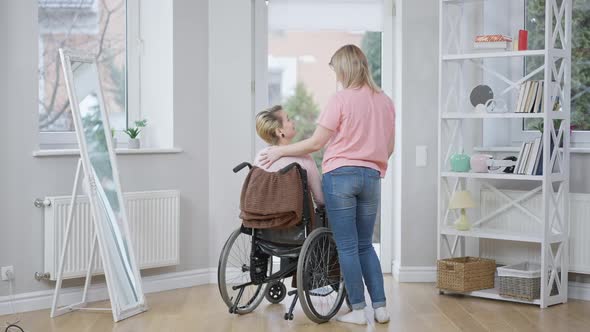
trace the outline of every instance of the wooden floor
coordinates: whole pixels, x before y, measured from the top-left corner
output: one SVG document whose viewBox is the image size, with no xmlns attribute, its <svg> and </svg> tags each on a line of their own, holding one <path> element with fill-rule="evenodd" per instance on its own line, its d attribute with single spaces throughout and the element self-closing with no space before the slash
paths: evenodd
<svg viewBox="0 0 590 332">
<path fill-rule="evenodd" d="M 397 283 L 389 275 L 385 280 L 388 297 L 388 308 L 391 313 L 391 322 L 386 325 L 375 324 L 372 320 L 369 326 L 364 327 L 340 323 L 335 321 L 320 325 L 315 324 L 308 320 L 300 308 L 296 309 L 294 321 L 284 321 L 283 316 L 288 298 L 282 304 L 274 305 L 264 302 L 251 314 L 240 316 L 230 315 L 221 300 L 216 285 L 207 285 L 146 295 L 150 311 L 117 323 L 113 323 L 111 313 L 75 312 L 53 319 L 49 318 L 49 309 L 21 314 L 21 325 L 29 332 L 37 332 L 132 331 L 136 332 L 163 331 L 203 331 L 207 332 L 230 331 L 236 332 L 287 331 L 466 331 L 590 331 L 590 302 L 572 300 L 568 303 L 541 310 L 537 306 L 451 295 L 439 295 L 433 284 Z M 3 315 L 0 319 L 0 326 L 12 317 Z M 367 315 L 372 315 L 372 311 L 367 308 Z"/>
</svg>

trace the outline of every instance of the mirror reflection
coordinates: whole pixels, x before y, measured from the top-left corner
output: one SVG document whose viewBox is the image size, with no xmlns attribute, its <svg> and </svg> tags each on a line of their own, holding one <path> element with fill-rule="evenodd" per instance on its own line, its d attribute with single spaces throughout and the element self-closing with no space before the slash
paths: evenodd
<svg viewBox="0 0 590 332">
<path fill-rule="evenodd" d="M 140 277 L 134 275 L 135 268 L 130 258 L 128 242 L 129 235 L 125 233 L 125 211 L 121 206 L 120 190 L 112 166 L 107 141 L 110 137 L 103 121 L 103 114 L 101 110 L 99 78 L 96 63 L 72 62 L 73 87 L 78 101 L 83 133 L 90 162 L 96 187 L 95 213 L 98 217 L 97 226 L 103 238 L 102 246 L 103 264 L 109 264 L 110 270 L 110 277 L 107 281 L 111 288 L 112 296 L 116 297 L 120 308 L 132 307 L 137 305 L 140 297 L 138 293 L 137 281 Z"/>
</svg>

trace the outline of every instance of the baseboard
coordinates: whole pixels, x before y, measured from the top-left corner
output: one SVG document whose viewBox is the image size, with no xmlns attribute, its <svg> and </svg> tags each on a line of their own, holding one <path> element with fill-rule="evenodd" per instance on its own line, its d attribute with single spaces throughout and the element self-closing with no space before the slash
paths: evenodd
<svg viewBox="0 0 590 332">
<path fill-rule="evenodd" d="M 216 276 L 217 272 L 215 268 L 202 269 L 177 272 L 145 277 L 141 278 L 144 294 L 208 284 L 217 282 Z M 16 294 L 13 298 L 13 304 L 15 312 L 25 312 L 46 309 L 50 308 L 52 303 L 54 290 L 48 290 Z M 80 301 L 82 297 L 83 287 L 63 288 L 60 294 L 60 306 L 72 304 Z M 89 302 L 99 301 L 108 299 L 108 292 L 105 283 L 91 286 L 88 291 L 88 296 Z M 11 296 L 2 296 L 0 299 L 0 315 L 11 314 L 13 311 L 10 304 Z"/>
<path fill-rule="evenodd" d="M 571 280 L 568 284 L 568 298 L 571 299 L 576 299 L 581 300 L 590 301 L 590 283 L 571 282 Z"/>
<path fill-rule="evenodd" d="M 395 260 L 392 265 L 393 275 L 395 279 L 399 282 L 416 282 L 431 283 L 436 282 L 436 266 L 400 266 Z"/>
</svg>

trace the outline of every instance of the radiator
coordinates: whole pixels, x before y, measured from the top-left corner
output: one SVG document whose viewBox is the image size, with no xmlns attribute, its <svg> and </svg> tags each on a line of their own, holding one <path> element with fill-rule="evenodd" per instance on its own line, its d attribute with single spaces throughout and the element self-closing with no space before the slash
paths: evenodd
<svg viewBox="0 0 590 332">
<path fill-rule="evenodd" d="M 570 209 L 569 268 L 570 272 L 590 274 L 590 194 L 570 193 Z M 524 261 L 540 262 L 540 244 L 525 243 L 483 239 L 478 243 L 481 257 L 493 258 L 503 264 L 513 264 Z M 520 210 L 512 208 L 493 219 L 485 227 L 504 228 L 512 231 L 525 232 L 541 232 L 541 226 Z M 506 204 L 506 200 L 488 190 L 482 190 L 480 196 L 482 214 L 487 214 Z M 542 210 L 542 196 L 538 194 L 526 201 L 523 206 L 537 214 Z M 514 198 L 524 195 L 525 191 L 503 190 L 502 192 Z"/>
<path fill-rule="evenodd" d="M 137 263 L 140 269 L 177 265 L 179 261 L 179 209 L 180 193 L 174 189 L 165 191 L 133 192 L 123 194 L 132 242 Z M 71 228 L 70 242 L 66 254 L 66 259 L 64 263 L 63 278 L 67 279 L 85 276 L 90 256 L 92 242 L 94 235 L 92 217 L 89 201 L 86 196 L 78 196 L 76 203 L 76 207 Z M 60 256 L 62 251 L 71 196 L 46 197 L 51 203 L 44 210 L 44 271 L 49 273 L 51 280 L 56 280 Z M 96 275 L 102 273 L 102 267 L 98 250 L 95 254 L 94 269 Z"/>
</svg>

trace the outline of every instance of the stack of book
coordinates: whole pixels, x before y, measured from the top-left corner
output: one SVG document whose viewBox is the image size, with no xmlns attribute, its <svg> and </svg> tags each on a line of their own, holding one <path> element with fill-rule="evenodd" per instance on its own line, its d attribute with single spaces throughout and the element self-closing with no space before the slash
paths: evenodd
<svg viewBox="0 0 590 332">
<path fill-rule="evenodd" d="M 543 175 L 543 146 L 542 141 L 540 136 L 532 141 L 523 142 L 520 151 L 514 171 L 515 174 L 530 175 Z"/>
<path fill-rule="evenodd" d="M 543 113 L 543 88 L 544 84 L 542 80 L 530 80 L 521 84 L 520 87 L 515 112 L 520 113 Z"/>
<path fill-rule="evenodd" d="M 511 37 L 499 34 L 493 34 L 491 35 L 480 35 L 476 36 L 474 44 L 474 48 L 479 49 L 500 49 L 507 50 L 511 49 L 511 45 L 512 39 Z"/>
</svg>

